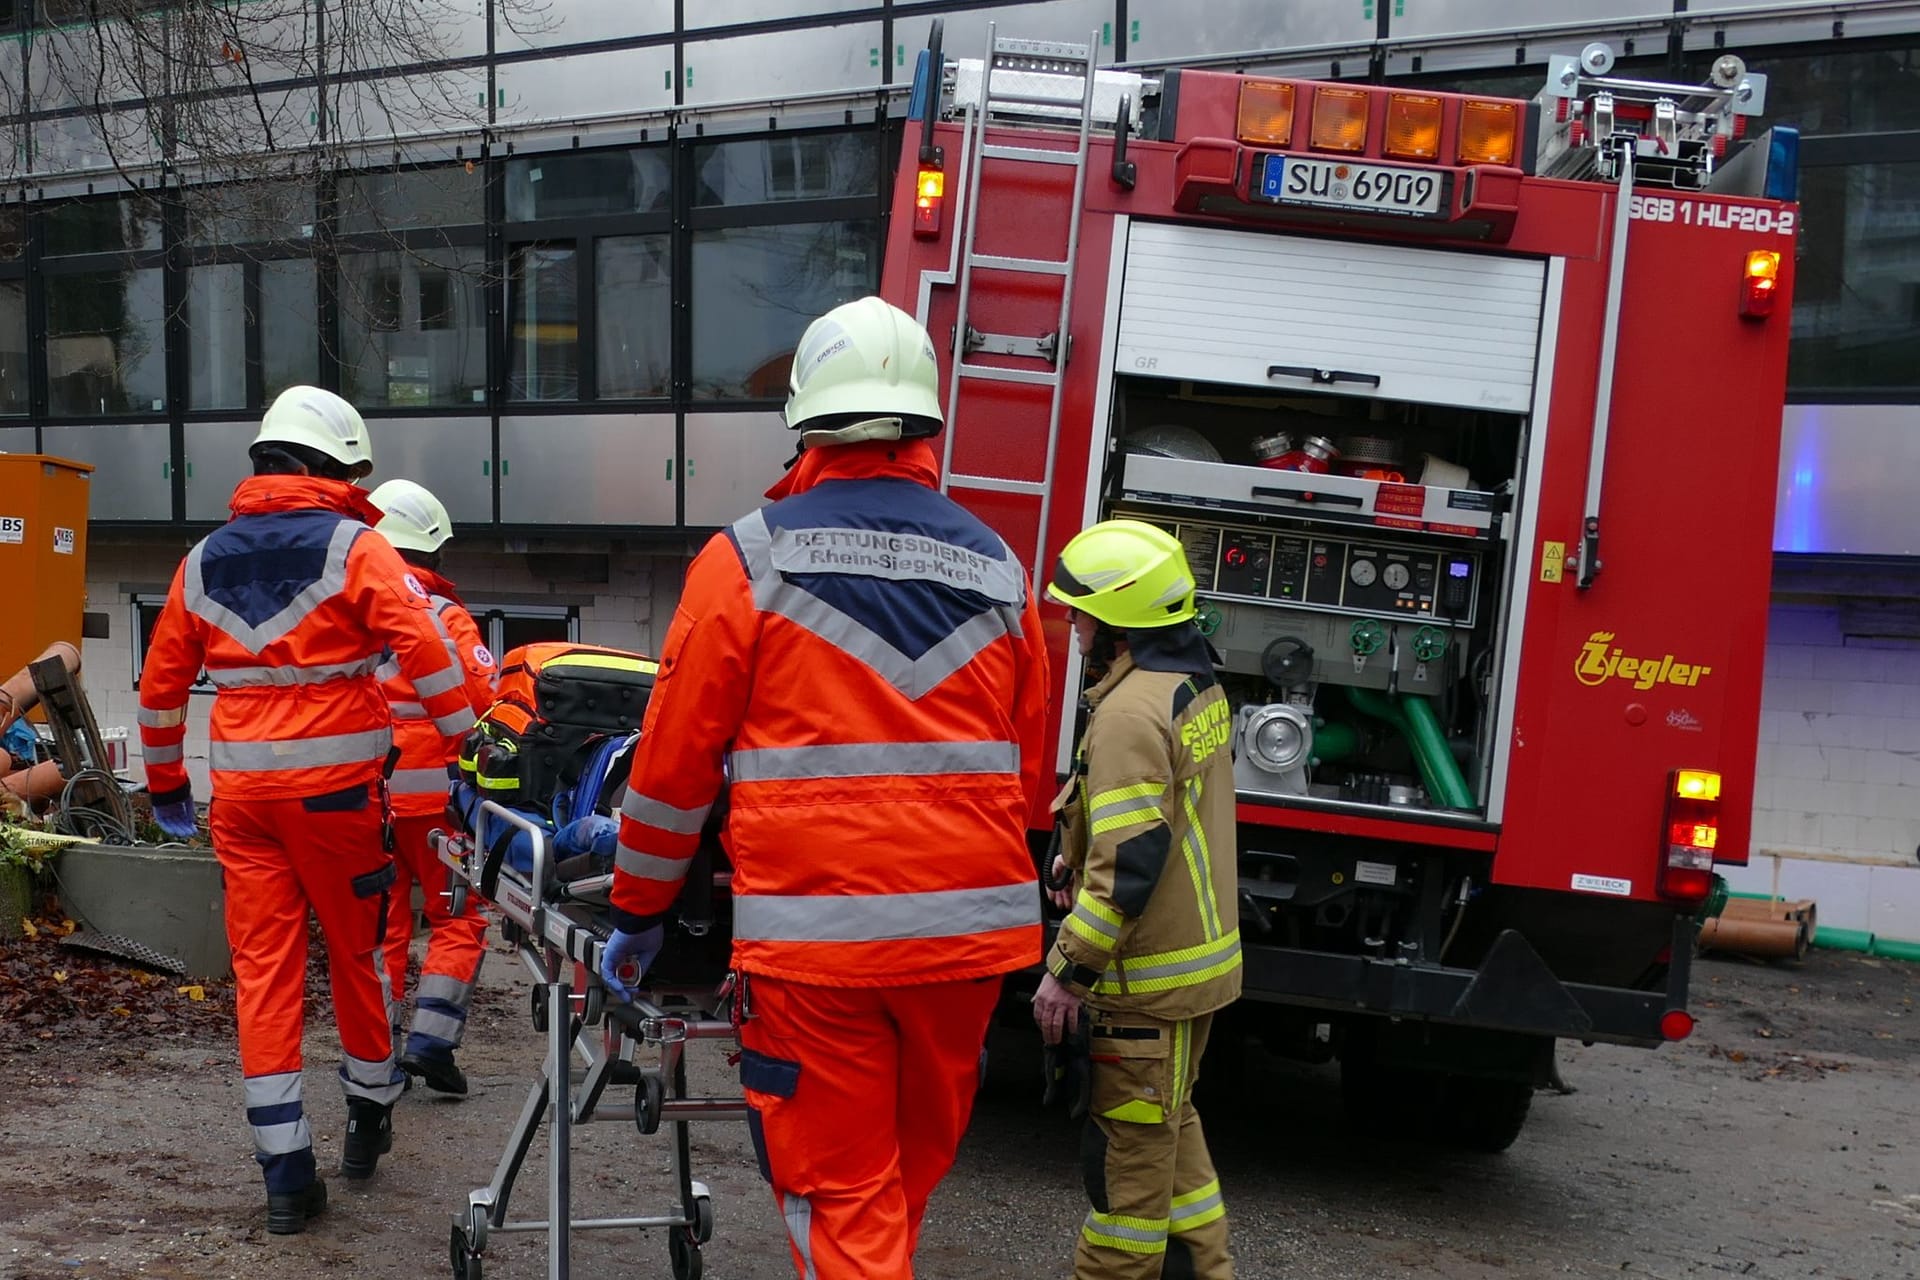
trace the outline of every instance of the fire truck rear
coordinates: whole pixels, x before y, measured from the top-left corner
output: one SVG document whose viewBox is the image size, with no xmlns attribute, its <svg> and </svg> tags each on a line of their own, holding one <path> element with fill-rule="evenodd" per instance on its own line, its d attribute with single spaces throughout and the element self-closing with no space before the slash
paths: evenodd
<svg viewBox="0 0 1920 1280">
<path fill-rule="evenodd" d="M 945 59 L 937 30 L 918 77 L 882 287 L 948 348 L 945 483 L 1047 577 L 1063 542 L 1092 520 L 1122 514 L 1161 524 L 1185 544 L 1233 706 L 1245 999 L 1227 1023 L 1271 1052 L 1340 1063 L 1348 1109 L 1362 1125 L 1499 1150 L 1515 1139 L 1560 1038 L 1651 1046 L 1689 1034 L 1688 963 L 1715 861 L 1744 861 L 1751 808 L 1795 232 L 1795 135 L 1748 136 L 1767 86 L 1729 54 L 1704 86 L 1615 79 L 1604 45 L 1556 61 L 1534 102 L 1198 71 L 1096 71 L 1087 47 L 990 38 L 978 58 Z M 1060 770 L 1067 770 L 1084 673 L 1059 610 L 1046 622 L 1062 684 L 1055 711 Z M 1236 1055 L 1221 1050 L 1208 1069 L 1232 1077 Z"/>
</svg>

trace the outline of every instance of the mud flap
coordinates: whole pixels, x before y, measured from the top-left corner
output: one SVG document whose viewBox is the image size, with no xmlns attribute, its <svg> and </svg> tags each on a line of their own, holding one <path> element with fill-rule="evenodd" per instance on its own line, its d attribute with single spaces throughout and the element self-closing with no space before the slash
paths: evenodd
<svg viewBox="0 0 1920 1280">
<path fill-rule="evenodd" d="M 1522 1027 L 1531 1033 L 1578 1039 L 1593 1028 L 1592 1018 L 1519 932 L 1508 928 L 1498 936 L 1475 975 L 1454 1006 L 1451 1016 L 1463 1022 L 1504 1027 Z"/>
</svg>

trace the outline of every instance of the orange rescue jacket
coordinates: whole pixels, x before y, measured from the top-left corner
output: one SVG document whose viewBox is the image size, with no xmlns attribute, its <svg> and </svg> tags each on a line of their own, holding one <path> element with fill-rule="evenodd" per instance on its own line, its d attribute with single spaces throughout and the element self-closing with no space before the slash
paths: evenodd
<svg viewBox="0 0 1920 1280">
<path fill-rule="evenodd" d="M 400 754 L 389 786 L 391 809 L 397 817 L 431 817 L 445 811 L 451 779 L 448 768 L 458 759 L 458 747 L 449 748 L 390 651 L 377 672 L 392 712 L 394 743 Z M 434 623 L 448 651 L 464 671 L 466 698 L 480 715 L 493 703 L 496 674 L 496 661 L 482 638 L 477 624 L 458 598 L 452 583 L 432 570 L 412 566 L 412 572 L 428 591 Z"/>
<path fill-rule="evenodd" d="M 426 589 L 387 541 L 369 535 L 380 514 L 357 486 L 314 477 L 258 476 L 241 481 L 232 498 L 233 519 L 192 548 L 174 578 L 141 670 L 139 720 L 149 787 L 156 804 L 185 799 L 190 791 L 183 750 L 189 689 L 203 669 L 217 690 L 209 728 L 213 796 L 233 800 L 304 798 L 329 794 L 380 778 L 391 749 L 390 711 L 375 674 L 382 652 L 390 648 L 451 751 L 473 719 L 461 667 L 453 662 L 435 626 Z"/>
<path fill-rule="evenodd" d="M 939 468 L 925 441 L 835 445 L 806 451 L 765 506 L 713 538 L 694 561 L 668 635 L 622 812 L 613 897 L 617 925 L 640 928 L 672 906 L 724 775 L 730 783 L 726 841 L 732 864 L 734 961 L 742 970 L 827 986 L 909 985 L 996 975 L 1036 963 L 1041 949 L 1039 893 L 1026 833 L 1050 798 L 1045 738 L 1048 667 L 1036 601 L 1019 560 L 996 533 L 935 489 Z"/>
</svg>

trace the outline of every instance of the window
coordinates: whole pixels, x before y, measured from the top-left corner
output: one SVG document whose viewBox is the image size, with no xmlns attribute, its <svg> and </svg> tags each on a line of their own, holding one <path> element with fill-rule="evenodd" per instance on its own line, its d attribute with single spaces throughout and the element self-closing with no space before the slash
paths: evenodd
<svg viewBox="0 0 1920 1280">
<path fill-rule="evenodd" d="M 497 658 L 521 645 L 553 641 L 574 642 L 579 641 L 579 620 L 577 610 L 563 606 L 515 605 L 489 609 L 479 620 L 484 627 L 490 647 Z"/>
<path fill-rule="evenodd" d="M 595 268 L 597 391 L 600 399 L 631 399 L 665 396 L 670 392 L 671 364 L 670 238 L 666 235 L 603 237 L 596 242 Z"/>
<path fill-rule="evenodd" d="M 693 397 L 700 399 L 774 399 L 786 395 L 790 363 L 798 341 L 810 321 L 835 306 L 871 293 L 877 284 L 878 228 L 871 219 L 798 225 L 736 228 L 696 232 L 693 239 L 692 267 L 694 296 L 692 357 Z"/>
<path fill-rule="evenodd" d="M 304 181 L 266 181 L 186 188 L 181 197 L 186 209 L 189 242 L 197 246 L 210 246 L 311 240 L 315 227 L 315 204 L 312 186 Z"/>
<path fill-rule="evenodd" d="M 692 151 L 695 179 L 693 202 L 696 206 L 747 205 L 782 201 L 832 199 L 874 195 L 878 190 L 879 162 L 876 135 L 869 131 L 849 133 L 787 135 L 755 140 L 696 145 Z"/>
<path fill-rule="evenodd" d="M 342 179 L 339 185 L 340 228 L 343 234 L 432 230 L 480 224 L 483 220 L 484 174 L 477 166 L 472 172 L 460 167 L 360 174 Z"/>
<path fill-rule="evenodd" d="M 96 272 L 62 273 L 47 280 L 49 412 L 55 417 L 160 412 L 166 408 L 163 328 L 164 304 L 162 273 L 157 267 Z"/>
<path fill-rule="evenodd" d="M 258 264 L 260 301 L 258 314 L 262 389 L 267 404 L 288 386 L 317 383 L 319 350 L 316 275 L 314 263 L 306 259 L 269 260 Z"/>
<path fill-rule="evenodd" d="M 55 257 L 97 253 L 115 253 L 160 250 L 162 226 L 158 205 L 142 197 L 70 201 L 48 206 L 45 215 L 45 255 Z"/>
<path fill-rule="evenodd" d="M 1844 48 L 1816 53 L 1779 56 L 1742 49 L 1751 69 L 1769 75 L 1766 109 L 1758 123 L 1763 129 L 1782 124 L 1797 126 L 1805 136 L 1920 130 L 1920 49 L 1861 50 Z M 1713 58 L 1703 55 L 1694 58 L 1694 78 L 1704 80 Z"/>
<path fill-rule="evenodd" d="M 508 345 L 510 366 L 508 396 L 516 401 L 574 399 L 580 395 L 578 276 L 575 250 L 571 244 L 532 244 L 515 247 L 511 260 Z"/>
<path fill-rule="evenodd" d="M 29 408 L 28 393 L 25 280 L 0 278 L 0 416 L 25 414 Z"/>
<path fill-rule="evenodd" d="M 22 206 L 16 205 L 12 207 L 0 207 L 0 263 L 19 262 L 25 258 L 27 230 L 26 209 Z"/>
<path fill-rule="evenodd" d="M 189 332 L 189 406 L 196 409 L 245 409 L 247 404 L 245 267 L 235 262 L 192 267 L 189 275 L 187 313 Z"/>
<path fill-rule="evenodd" d="M 133 689 L 138 692 L 146 653 L 151 643 L 153 633 L 166 601 L 165 594 L 135 594 L 130 601 L 133 638 L 132 664 Z M 214 693 L 215 687 L 203 671 L 190 690 L 195 693 Z"/>
<path fill-rule="evenodd" d="M 1911 355 L 1920 345 L 1920 315 L 1915 308 L 1920 293 L 1920 161 L 1810 168 L 1802 173 L 1801 198 L 1805 230 L 1793 304 L 1789 382 L 1797 394 L 1820 390 L 1920 391 L 1920 371 Z"/>
<path fill-rule="evenodd" d="M 486 370 L 485 312 L 481 287 L 485 254 L 477 247 L 456 248 L 348 254 L 341 255 L 341 372 L 344 395 L 360 407 L 413 407 L 461 405 L 484 401 Z"/>
<path fill-rule="evenodd" d="M 671 188 L 671 162 L 666 147 L 620 151 L 555 154 L 514 160 L 506 165 L 506 207 L 508 220 L 517 222 L 665 211 L 669 207 Z"/>
</svg>

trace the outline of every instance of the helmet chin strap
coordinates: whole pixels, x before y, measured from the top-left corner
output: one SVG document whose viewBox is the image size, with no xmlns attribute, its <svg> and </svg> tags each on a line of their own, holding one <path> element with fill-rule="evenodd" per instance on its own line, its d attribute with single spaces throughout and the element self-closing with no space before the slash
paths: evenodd
<svg viewBox="0 0 1920 1280">
<path fill-rule="evenodd" d="M 879 440 L 900 440 L 905 422 L 901 417 L 878 417 L 859 421 L 831 430 L 806 430 L 801 433 L 801 449 L 840 444 L 847 444 Z"/>
</svg>

